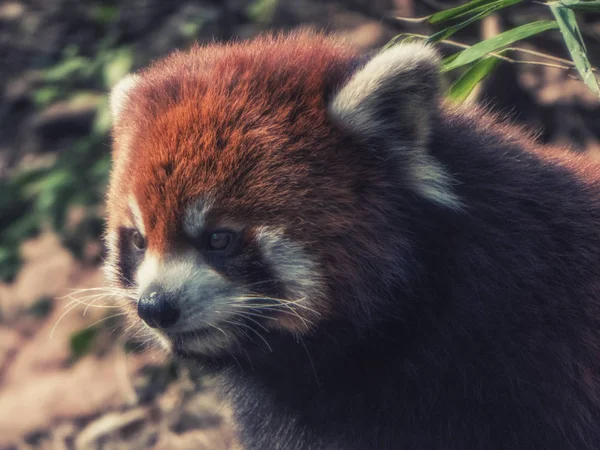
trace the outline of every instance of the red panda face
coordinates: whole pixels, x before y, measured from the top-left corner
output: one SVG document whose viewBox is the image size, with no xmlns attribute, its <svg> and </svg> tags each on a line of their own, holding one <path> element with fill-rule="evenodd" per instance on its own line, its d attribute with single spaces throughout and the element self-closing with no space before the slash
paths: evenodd
<svg viewBox="0 0 600 450">
<path fill-rule="evenodd" d="M 406 251 L 407 241 L 396 233 L 397 218 L 389 214 L 386 192 L 398 189 L 399 164 L 407 167 L 404 188 L 442 206 L 456 207 L 458 203 L 449 190 L 445 173 L 424 151 L 429 115 L 417 104 L 433 94 L 421 84 L 431 80 L 431 50 L 418 45 L 412 51 L 426 55 L 417 59 L 405 50 L 392 56 L 405 59 L 409 64 L 393 66 L 385 52 L 352 74 L 357 58 L 353 52 L 322 37 L 302 34 L 287 38 L 258 40 L 250 43 L 192 49 L 189 53 L 178 53 L 121 82 L 111 95 L 114 118 L 114 163 L 108 198 L 107 273 L 112 283 L 124 289 L 136 301 L 130 305 L 132 320 L 181 352 L 217 353 L 247 339 L 267 344 L 262 333 L 272 329 L 295 334 L 309 333 L 325 319 L 358 312 L 356 300 L 370 288 L 367 274 L 377 265 L 379 288 L 385 289 L 399 274 L 398 255 Z M 393 154 L 368 153 L 386 140 L 390 120 L 400 125 L 401 137 L 394 145 L 407 150 L 395 163 Z M 388 95 L 397 96 L 410 90 L 409 103 L 396 111 L 385 104 Z M 399 79 L 404 86 L 388 86 Z"/>
</svg>

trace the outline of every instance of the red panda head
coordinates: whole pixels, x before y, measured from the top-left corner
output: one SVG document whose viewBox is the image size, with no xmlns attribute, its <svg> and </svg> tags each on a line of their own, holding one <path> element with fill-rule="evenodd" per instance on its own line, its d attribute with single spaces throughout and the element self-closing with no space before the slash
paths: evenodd
<svg viewBox="0 0 600 450">
<path fill-rule="evenodd" d="M 457 208 L 460 204 L 451 191 L 449 177 L 427 151 L 428 133 L 437 110 L 437 54 L 422 44 L 397 45 L 365 62 L 350 49 L 320 35 L 301 33 L 286 37 L 264 38 L 245 43 L 196 47 L 185 53 L 177 53 L 120 82 L 111 97 L 114 120 L 114 162 L 108 198 L 107 272 L 112 283 L 124 289 L 132 301 L 131 309 L 167 343 L 188 352 L 214 353 L 271 330 L 297 334 L 311 333 L 326 319 L 337 318 L 352 320 L 372 310 L 373 293 L 385 292 L 410 272 L 410 241 L 398 230 L 402 221 L 402 202 L 418 200 L 442 208 Z"/>
</svg>

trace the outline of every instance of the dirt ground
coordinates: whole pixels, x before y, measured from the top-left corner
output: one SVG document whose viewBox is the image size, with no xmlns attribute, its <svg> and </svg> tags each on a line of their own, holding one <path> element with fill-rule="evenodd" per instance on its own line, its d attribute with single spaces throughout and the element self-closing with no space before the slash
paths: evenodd
<svg viewBox="0 0 600 450">
<path fill-rule="evenodd" d="M 9 286 L 0 286 L 0 301 L 3 315 L 0 327 L 0 448 L 79 449 L 144 449 L 148 448 L 233 450 L 235 442 L 228 409 L 216 397 L 207 379 L 197 385 L 189 380 L 182 368 L 173 368 L 164 355 L 156 351 L 126 351 L 122 345 L 115 345 L 120 339 L 118 327 L 105 327 L 95 341 L 94 351 L 74 361 L 69 343 L 73 334 L 103 319 L 106 311 L 99 308 L 90 308 L 83 316 L 84 306 L 70 312 L 68 294 L 75 288 L 89 288 L 103 286 L 102 274 L 94 267 L 84 267 L 63 248 L 55 235 L 47 232 L 23 246 L 26 262 L 16 281 Z M 36 313 L 35 307 L 51 298 L 51 310 L 44 314 Z"/>
<path fill-rule="evenodd" d="M 216 396 L 211 379 L 192 379 L 184 368 L 173 363 L 160 351 L 133 346 L 124 338 L 123 327 L 110 308 L 90 308 L 72 303 L 73 290 L 104 286 L 98 264 L 101 259 L 100 245 L 91 245 L 83 259 L 76 259 L 53 232 L 45 231 L 23 245 L 24 266 L 11 284 L 0 284 L 0 449 L 199 449 L 221 450 L 240 449 L 228 405 Z M 267 26 L 245 19 L 248 1 L 163 2 L 158 0 L 134 0 L 122 11 L 121 26 L 132 35 L 131 39 L 148 51 L 148 57 L 158 57 L 183 44 L 174 30 L 181 19 L 203 16 L 205 25 L 199 40 L 242 38 L 255 35 L 265 28 L 287 29 L 308 25 L 337 31 L 363 50 L 379 47 L 400 31 L 382 18 L 385 11 L 400 10 L 407 15 L 420 15 L 432 7 L 408 0 L 336 1 L 282 1 Z M 77 20 L 61 26 L 62 14 L 81 5 L 68 0 L 0 2 L 0 82 L 3 88 L 0 109 L 0 176 L 8 174 L 24 158 L 41 158 L 59 150 L 51 131 L 69 124 L 76 133 L 86 132 L 86 110 L 37 111 L 27 106 L 27 92 L 34 87 L 35 71 L 30 70 L 31 59 L 52 59 L 68 38 L 74 36 L 84 45 L 98 37 Z M 487 84 L 481 96 L 516 120 L 539 129 L 542 139 L 600 155 L 600 103 L 578 80 L 558 69 L 506 65 Z M 563 52 L 559 41 L 538 43 L 548 53 Z M 37 26 L 36 34 L 22 30 Z M 597 30 L 600 22 L 587 24 Z"/>
</svg>

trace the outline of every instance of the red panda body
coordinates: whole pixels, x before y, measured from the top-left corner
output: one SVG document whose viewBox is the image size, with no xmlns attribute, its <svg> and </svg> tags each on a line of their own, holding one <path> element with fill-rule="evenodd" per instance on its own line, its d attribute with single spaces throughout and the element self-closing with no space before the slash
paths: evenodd
<svg viewBox="0 0 600 450">
<path fill-rule="evenodd" d="M 231 396 L 245 449 L 317 450 L 418 449 L 600 449 L 600 171 L 583 157 L 540 147 L 529 136 L 481 111 L 453 109 L 439 100 L 437 54 L 421 44 L 398 45 L 367 59 L 320 35 L 298 34 L 283 38 L 263 38 L 247 43 L 208 46 L 176 54 L 123 81 L 113 92 L 114 164 L 108 199 L 108 277 L 132 302 L 127 307 L 133 322 L 174 352 L 221 376 L 223 390 Z"/>
</svg>

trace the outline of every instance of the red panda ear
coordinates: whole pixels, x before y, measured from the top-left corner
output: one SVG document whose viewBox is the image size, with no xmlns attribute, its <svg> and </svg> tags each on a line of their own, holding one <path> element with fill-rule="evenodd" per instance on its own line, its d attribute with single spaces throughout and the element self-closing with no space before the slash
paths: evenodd
<svg viewBox="0 0 600 450">
<path fill-rule="evenodd" d="M 110 106 L 113 122 L 118 121 L 126 103 L 131 97 L 131 93 L 135 88 L 139 81 L 139 76 L 134 74 L 130 74 L 121 79 L 113 88 L 110 95 Z"/>
<path fill-rule="evenodd" d="M 437 203 L 454 209 L 460 206 L 452 191 L 452 180 L 438 161 L 430 155 L 428 150 L 429 138 L 439 106 L 439 72 L 440 58 L 437 52 L 429 45 L 414 42 L 406 44 L 399 44 L 379 52 L 361 68 L 356 71 L 334 96 L 328 108 L 331 119 L 347 130 L 370 141 L 381 142 L 393 153 L 417 193 Z"/>
<path fill-rule="evenodd" d="M 439 76 L 439 55 L 431 46 L 414 42 L 406 44 L 399 44 L 378 53 L 351 77 L 335 96 L 330 104 L 329 110 L 334 119 L 348 129 L 367 138 L 386 139 L 393 135 L 395 140 L 400 140 L 405 144 L 421 146 L 425 145 L 431 125 L 432 117 L 438 106 Z"/>
</svg>

